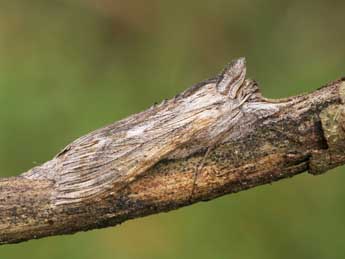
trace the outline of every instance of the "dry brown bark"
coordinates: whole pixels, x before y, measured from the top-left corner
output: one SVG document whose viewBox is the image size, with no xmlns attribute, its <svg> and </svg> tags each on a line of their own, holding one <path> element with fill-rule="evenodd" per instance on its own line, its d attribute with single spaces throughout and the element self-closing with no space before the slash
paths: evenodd
<svg viewBox="0 0 345 259">
<path fill-rule="evenodd" d="M 345 79 L 332 82 L 312 93 L 279 100 L 270 100 L 262 97 L 255 81 L 246 78 L 246 68 L 244 58 L 233 61 L 218 77 L 200 83 L 171 99 L 140 113 L 84 136 L 69 145 L 51 160 L 18 176 L 0 180 L 0 244 L 14 243 L 59 234 L 67 234 L 115 225 L 130 219 L 179 208 L 200 201 L 204 201 L 289 177 L 307 171 L 313 174 L 319 174 L 344 163 L 345 159 L 343 148 L 345 144 L 344 118 Z"/>
</svg>

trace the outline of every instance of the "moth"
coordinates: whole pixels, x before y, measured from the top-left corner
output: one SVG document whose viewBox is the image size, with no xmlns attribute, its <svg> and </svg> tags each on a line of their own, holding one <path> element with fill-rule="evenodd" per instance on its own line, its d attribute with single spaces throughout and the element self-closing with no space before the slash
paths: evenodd
<svg viewBox="0 0 345 259">
<path fill-rule="evenodd" d="M 246 66 L 244 57 L 231 62 L 218 76 L 193 86 L 177 96 L 158 105 L 153 106 L 147 110 L 90 133 L 78 139 L 67 146 L 52 160 L 22 175 L 28 178 L 44 178 L 54 180 L 57 192 L 55 199 L 57 204 L 73 203 L 90 198 L 110 190 L 115 193 L 141 176 L 152 167 L 164 159 L 179 159 L 187 157 L 197 152 L 204 152 L 206 157 L 215 146 L 237 136 L 234 130 L 239 120 L 245 120 L 249 123 L 254 119 L 251 111 L 260 109 L 261 97 L 256 82 L 246 78 Z M 200 166 L 196 171 L 200 170 Z M 191 190 L 195 187 L 191 186 Z"/>
</svg>

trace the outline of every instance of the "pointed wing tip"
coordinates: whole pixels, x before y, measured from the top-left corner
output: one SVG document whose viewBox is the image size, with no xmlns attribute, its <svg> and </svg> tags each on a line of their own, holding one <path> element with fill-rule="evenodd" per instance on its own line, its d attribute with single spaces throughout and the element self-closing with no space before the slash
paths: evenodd
<svg viewBox="0 0 345 259">
<path fill-rule="evenodd" d="M 245 57 L 241 57 L 237 59 L 235 59 L 231 62 L 229 67 L 233 67 L 242 68 L 242 69 L 246 67 L 246 59 Z"/>
<path fill-rule="evenodd" d="M 241 58 L 235 59 L 230 63 L 228 65 L 223 71 L 221 75 L 217 84 L 217 88 L 220 93 L 224 95 L 228 95 L 232 98 L 235 98 L 239 89 L 243 83 L 245 79 L 246 73 L 246 59 L 243 57 L 239 57 Z"/>
<path fill-rule="evenodd" d="M 234 77 L 236 77 L 241 74 L 243 73 L 244 75 L 246 72 L 246 58 L 244 57 L 240 57 L 240 58 L 232 60 L 225 68 L 222 74 L 228 74 Z"/>
</svg>

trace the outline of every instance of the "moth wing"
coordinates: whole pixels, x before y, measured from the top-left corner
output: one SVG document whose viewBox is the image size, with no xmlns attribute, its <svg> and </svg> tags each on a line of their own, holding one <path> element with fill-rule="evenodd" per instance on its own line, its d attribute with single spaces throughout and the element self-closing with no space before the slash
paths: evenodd
<svg viewBox="0 0 345 259">
<path fill-rule="evenodd" d="M 216 87 L 218 91 L 219 92 L 224 95 L 227 95 L 234 99 L 236 98 L 239 90 L 243 84 L 246 76 L 246 62 L 245 58 L 241 58 L 234 60 L 230 63 L 227 66 L 223 71 L 219 77 Z"/>
<path fill-rule="evenodd" d="M 159 119 L 159 124 L 147 126 L 145 123 L 134 126 L 129 123 L 118 123 L 109 128 L 105 128 L 85 136 L 77 140 L 66 148 L 55 158 L 59 160 L 56 164 L 60 166 L 56 182 L 58 190 L 57 200 L 57 204 L 76 202 L 106 191 L 110 189 L 115 192 L 127 185 L 169 154 L 175 151 L 189 141 L 195 132 L 193 120 L 189 117 L 183 118 L 172 114 Z"/>
</svg>

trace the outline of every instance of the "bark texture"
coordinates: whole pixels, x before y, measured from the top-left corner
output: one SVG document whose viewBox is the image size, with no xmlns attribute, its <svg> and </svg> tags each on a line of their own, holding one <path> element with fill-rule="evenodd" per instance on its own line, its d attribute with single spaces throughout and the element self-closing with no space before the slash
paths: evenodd
<svg viewBox="0 0 345 259">
<path fill-rule="evenodd" d="M 278 100 L 270 100 L 261 96 L 256 82 L 246 78 L 245 59 L 238 59 L 227 66 L 221 74 L 214 78 L 200 83 L 171 99 L 140 113 L 84 136 L 70 144 L 51 160 L 18 176 L 0 180 L 0 244 L 14 243 L 59 234 L 67 234 L 115 225 L 130 219 L 170 210 L 243 190 L 293 176 L 306 171 L 313 174 L 319 174 L 345 163 L 345 103 L 345 79 L 335 81 L 309 94 Z"/>
</svg>

